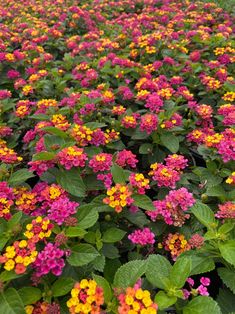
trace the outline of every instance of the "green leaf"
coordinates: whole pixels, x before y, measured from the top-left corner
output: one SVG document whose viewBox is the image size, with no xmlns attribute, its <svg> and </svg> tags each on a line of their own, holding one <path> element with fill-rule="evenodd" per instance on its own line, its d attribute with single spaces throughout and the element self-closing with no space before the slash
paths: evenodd
<svg viewBox="0 0 235 314">
<path fill-rule="evenodd" d="M 159 291 L 156 295 L 154 299 L 154 302 L 157 303 L 159 309 L 162 310 L 166 309 L 167 308 L 176 303 L 177 299 L 177 297 L 173 296 L 169 296 L 163 291 Z"/>
<path fill-rule="evenodd" d="M 78 227 L 85 229 L 92 227 L 97 221 L 99 217 L 99 215 L 97 211 L 95 209 L 93 205 L 87 204 L 89 205 L 84 205 L 78 208 L 78 212 L 77 212 L 76 216 L 78 220 Z"/>
<path fill-rule="evenodd" d="M 116 164 L 113 164 L 112 168 L 111 166 L 111 172 L 113 179 L 113 180 L 115 183 L 115 184 L 119 183 L 120 184 L 125 184 L 126 178 L 125 172 L 124 169 Z"/>
<path fill-rule="evenodd" d="M 75 279 L 62 277 L 60 278 L 54 282 L 51 288 L 53 296 L 54 297 L 58 297 L 63 296 L 70 292 L 70 291 L 73 287 L 75 282 L 74 280 Z"/>
<path fill-rule="evenodd" d="M 145 273 L 147 264 L 146 261 L 140 260 L 134 260 L 136 261 L 131 261 L 121 266 L 117 271 L 114 277 L 114 286 L 117 287 L 126 288 L 130 286 L 133 286 L 141 276 Z"/>
<path fill-rule="evenodd" d="M 219 289 L 219 294 L 217 298 L 217 302 L 221 309 L 223 314 L 234 314 L 235 295 L 228 289 Z"/>
<path fill-rule="evenodd" d="M 103 272 L 104 270 L 104 269 L 106 262 L 105 256 L 101 256 L 103 255 L 96 257 L 93 261 L 92 263 L 94 267 L 94 269 L 100 272 Z"/>
<path fill-rule="evenodd" d="M 70 256 L 67 259 L 68 263 L 73 266 L 82 266 L 86 265 L 94 260 L 99 254 L 98 252 L 92 245 L 88 244 L 78 244 L 72 248 L 72 252 Z"/>
<path fill-rule="evenodd" d="M 162 145 L 164 146 L 173 153 L 176 153 L 179 149 L 179 138 L 174 135 L 170 133 L 164 133 L 166 134 L 162 134 L 160 137 Z"/>
<path fill-rule="evenodd" d="M 147 280 L 155 287 L 157 287 L 161 289 L 165 289 L 167 290 L 170 286 L 170 279 L 169 281 L 170 274 L 172 267 L 169 261 L 164 257 L 160 255 L 150 255 L 147 261 L 147 265 L 146 276 Z"/>
<path fill-rule="evenodd" d="M 28 305 L 36 303 L 37 301 L 41 299 L 42 295 L 41 290 L 37 288 L 33 287 L 24 287 L 18 290 L 19 296 L 20 296 L 22 300 L 24 305 Z"/>
<path fill-rule="evenodd" d="M 15 289 L 11 288 L 10 288 L 4 292 L 0 293 L 0 313 L 9 314 L 25 314 L 24 305 L 19 295 Z"/>
<path fill-rule="evenodd" d="M 110 302 L 112 298 L 112 291 L 110 286 L 107 280 L 104 278 L 95 274 L 93 275 L 93 279 L 97 282 L 98 286 L 102 287 L 103 289 L 104 296 L 105 302 L 106 304 Z"/>
<path fill-rule="evenodd" d="M 110 243 L 118 242 L 119 241 L 125 236 L 126 232 L 120 229 L 116 228 L 111 228 L 107 230 L 106 230 L 104 234 L 103 235 L 103 239 L 102 237 L 103 242 Z"/>
<path fill-rule="evenodd" d="M 142 154 L 148 154 L 152 151 L 153 147 L 153 145 L 149 143 L 143 143 L 145 144 L 141 144 L 141 146 L 139 148 L 139 153 Z"/>
<path fill-rule="evenodd" d="M 35 161 L 44 161 L 53 160 L 55 158 L 56 154 L 52 152 L 41 152 L 39 153 L 38 153 L 34 155 L 33 156 L 32 160 Z"/>
<path fill-rule="evenodd" d="M 191 268 L 191 261 L 190 257 L 184 257 L 176 261 L 172 268 L 170 272 L 170 280 L 173 286 L 178 288 L 182 288 L 190 274 Z"/>
<path fill-rule="evenodd" d="M 79 169 L 73 168 L 72 169 L 64 171 L 59 171 L 56 176 L 57 181 L 62 187 L 64 189 L 71 194 L 78 197 L 84 197 L 86 194 L 86 188 L 84 183 L 80 175 Z"/>
<path fill-rule="evenodd" d="M 68 227 L 65 233 L 66 236 L 69 237 L 78 237 L 83 238 L 84 236 L 87 232 L 83 229 L 79 227 Z"/>
<path fill-rule="evenodd" d="M 211 297 L 203 296 L 198 296 L 189 302 L 183 309 L 183 314 L 205 314 L 205 312 L 206 310 L 206 313 L 221 314 L 221 311 L 216 301 L 214 301 Z"/>
<path fill-rule="evenodd" d="M 219 229 L 218 232 L 221 234 L 225 234 L 231 231 L 232 229 L 233 231 L 234 226 L 235 226 L 233 222 L 228 222 L 224 223 Z"/>
<path fill-rule="evenodd" d="M 226 286 L 231 289 L 231 290 L 235 295 L 235 271 L 225 268 L 218 268 L 217 270 L 220 277 L 223 281 Z"/>
<path fill-rule="evenodd" d="M 45 127 L 41 129 L 47 132 L 58 136 L 62 138 L 68 138 L 68 135 L 66 133 L 59 129 L 55 127 L 47 126 L 49 127 Z"/>
<path fill-rule="evenodd" d="M 35 176 L 32 172 L 30 172 L 26 169 L 21 169 L 15 172 L 10 176 L 9 181 L 8 181 L 10 185 L 15 185 L 19 183 L 25 182 L 26 180 Z"/>
<path fill-rule="evenodd" d="M 94 129 L 105 127 L 106 125 L 105 123 L 93 122 L 88 122 L 84 124 L 86 125 L 85 126 L 91 129 L 92 130 L 96 130 Z"/>
<path fill-rule="evenodd" d="M 16 271 L 3 271 L 0 275 L 0 281 L 5 282 L 10 281 L 17 278 L 24 276 L 22 275 L 18 275 L 14 272 Z"/>
<path fill-rule="evenodd" d="M 136 206 L 146 210 L 153 211 L 157 209 L 154 206 L 152 201 L 147 195 L 133 194 L 132 197 L 134 199 L 134 203 L 132 203 Z"/>
<path fill-rule="evenodd" d="M 223 258 L 228 262 L 235 266 L 235 240 L 229 240 L 225 242 L 219 244 L 219 249 Z"/>
<path fill-rule="evenodd" d="M 191 211 L 200 222 L 208 228 L 212 228 L 210 227 L 216 226 L 216 222 L 213 211 L 206 205 L 198 201 L 190 208 Z"/>
<path fill-rule="evenodd" d="M 22 217 L 22 212 L 20 211 L 18 212 L 12 216 L 10 220 L 7 223 L 7 225 L 8 229 L 12 229 L 13 227 L 19 223 Z"/>
<path fill-rule="evenodd" d="M 48 115 L 42 114 L 35 114 L 31 116 L 28 116 L 29 119 L 33 119 L 42 121 L 46 121 L 50 120 L 50 117 Z"/>
<path fill-rule="evenodd" d="M 181 260 L 181 258 L 187 257 L 191 259 L 191 267 L 190 276 L 199 274 L 211 271 L 215 268 L 215 264 L 213 258 L 206 256 L 208 255 L 203 255 L 194 251 L 188 251 L 179 256 L 177 260 Z"/>
<path fill-rule="evenodd" d="M 104 243 L 102 248 L 101 251 L 102 255 L 103 255 L 108 258 L 111 259 L 115 259 L 119 257 L 120 257 L 118 249 L 112 244 Z"/>
</svg>

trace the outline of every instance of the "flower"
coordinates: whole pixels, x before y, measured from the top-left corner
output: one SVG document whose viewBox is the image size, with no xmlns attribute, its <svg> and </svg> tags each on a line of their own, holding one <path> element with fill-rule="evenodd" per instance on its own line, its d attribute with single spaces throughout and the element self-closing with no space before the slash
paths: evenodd
<svg viewBox="0 0 235 314">
<path fill-rule="evenodd" d="M 58 160 L 59 164 L 60 164 L 64 166 L 66 170 L 70 170 L 73 167 L 84 167 L 85 165 L 85 161 L 87 160 L 87 156 L 84 152 L 83 148 L 79 148 L 75 146 L 70 146 L 61 150 L 57 155 Z"/>
<path fill-rule="evenodd" d="M 147 228 L 141 229 L 135 230 L 135 231 L 128 235 L 128 238 L 132 243 L 137 244 L 143 246 L 150 244 L 154 244 L 155 242 L 155 236 L 154 234 L 150 229 L 146 227 Z"/>
<path fill-rule="evenodd" d="M 67 197 L 61 197 L 56 200 L 52 202 L 48 210 L 48 218 L 55 222 L 59 225 L 62 225 L 63 223 L 66 219 L 67 218 L 76 213 L 79 203 L 70 201 Z"/>
<path fill-rule="evenodd" d="M 50 221 L 48 218 L 43 218 L 40 216 L 33 220 L 32 221 L 31 223 L 26 225 L 26 232 L 25 230 L 24 235 L 28 240 L 29 238 L 32 242 L 36 243 L 46 238 L 50 237 L 51 233 L 51 229 L 52 230 L 54 226 Z"/>
<path fill-rule="evenodd" d="M 152 301 L 150 293 L 148 290 L 142 290 L 137 284 L 134 288 L 130 287 L 126 288 L 125 292 L 122 293 L 118 295 L 119 306 L 118 307 L 118 313 L 121 314 L 152 314 L 156 314 L 157 312 L 157 308 L 158 308 L 157 304 Z"/>
<path fill-rule="evenodd" d="M 20 240 L 19 241 L 15 241 L 12 246 L 7 246 L 3 255 L 0 255 L 0 263 L 4 265 L 4 269 L 8 271 L 14 270 L 16 274 L 21 274 L 25 272 L 26 272 L 27 267 L 35 261 L 38 253 L 36 249 L 35 245 L 32 241 Z"/>
<path fill-rule="evenodd" d="M 170 191 L 168 195 L 162 200 L 154 201 L 153 204 L 157 210 L 153 211 L 147 211 L 147 215 L 151 217 L 151 220 L 155 221 L 161 217 L 163 218 L 166 224 L 181 227 L 190 216 L 191 215 L 183 213 L 188 210 L 195 203 L 195 199 L 194 199 L 192 194 L 185 188 L 181 188 L 179 189 Z"/>
<path fill-rule="evenodd" d="M 138 193 L 141 194 L 145 194 L 145 190 L 148 189 L 150 189 L 149 183 L 149 179 L 146 179 L 142 173 L 132 173 L 129 177 L 130 184 L 134 187 L 137 188 Z"/>
<path fill-rule="evenodd" d="M 92 158 L 89 162 L 89 167 L 91 167 L 93 171 L 94 172 L 105 171 L 109 171 L 112 164 L 112 154 L 102 153 L 101 153 L 92 157 Z"/>
<path fill-rule="evenodd" d="M 81 281 L 76 283 L 71 291 L 71 297 L 67 302 L 67 306 L 69 309 L 69 313 L 76 314 L 74 313 L 85 314 L 91 313 L 92 314 L 97 314 L 101 313 L 101 306 L 103 305 L 104 301 L 103 289 L 97 285 L 96 281 L 91 279 L 87 280 L 88 279 L 82 279 Z"/>
<path fill-rule="evenodd" d="M 186 240 L 184 235 L 179 233 L 174 233 L 176 234 L 169 233 L 163 242 L 164 249 L 167 251 L 169 251 L 173 260 L 177 260 L 175 259 L 182 253 L 190 249 L 191 248 L 187 240 Z"/>
<path fill-rule="evenodd" d="M 219 211 L 215 214 L 215 218 L 216 217 L 220 219 L 235 219 L 235 203 L 229 201 L 223 204 L 219 204 Z M 234 174 L 235 176 L 235 173 Z"/>
<path fill-rule="evenodd" d="M 141 131 L 146 131 L 147 134 L 150 134 L 157 129 L 158 119 L 156 115 L 154 114 L 146 114 L 141 117 L 140 128 Z"/>
<path fill-rule="evenodd" d="M 64 259 L 62 258 L 66 255 L 65 251 L 60 249 L 55 245 L 51 243 L 48 243 L 41 252 L 38 253 L 37 257 L 32 265 L 36 272 L 36 276 L 39 277 L 43 276 L 49 273 L 50 272 L 56 276 L 60 276 L 65 265 Z"/>
<path fill-rule="evenodd" d="M 135 154 L 128 150 L 123 150 L 119 152 L 118 151 L 116 158 L 116 163 L 120 166 L 122 167 L 129 166 L 132 168 L 135 168 L 137 163 L 138 163 L 138 159 L 137 159 Z"/>
<path fill-rule="evenodd" d="M 107 190 L 107 196 L 109 197 L 104 198 L 103 201 L 104 203 L 109 205 L 110 207 L 114 208 L 117 213 L 120 213 L 123 209 L 124 207 L 129 206 L 134 202 L 133 198 L 131 198 L 132 193 L 127 186 L 119 184 L 116 184 L 116 185 L 112 187 Z"/>
</svg>

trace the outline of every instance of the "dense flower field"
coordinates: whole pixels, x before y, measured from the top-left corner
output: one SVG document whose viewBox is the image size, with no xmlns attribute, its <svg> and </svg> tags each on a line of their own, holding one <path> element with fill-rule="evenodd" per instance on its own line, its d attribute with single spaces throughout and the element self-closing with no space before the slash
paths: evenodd
<svg viewBox="0 0 235 314">
<path fill-rule="evenodd" d="M 83 1 L 73 0 L 3 0 L 0 5 L 0 190 L 0 314 L 108 313 L 131 314 L 179 313 L 186 314 L 232 314 L 235 310 L 235 189 L 235 91 L 234 66 L 235 56 L 234 17 L 212 3 L 158 0 Z"/>
</svg>

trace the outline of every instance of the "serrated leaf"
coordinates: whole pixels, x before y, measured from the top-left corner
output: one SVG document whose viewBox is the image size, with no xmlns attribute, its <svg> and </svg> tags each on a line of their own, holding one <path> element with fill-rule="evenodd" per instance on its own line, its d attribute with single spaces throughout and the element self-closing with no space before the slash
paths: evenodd
<svg viewBox="0 0 235 314">
<path fill-rule="evenodd" d="M 132 197 L 134 199 L 134 203 L 133 204 L 138 207 L 146 210 L 153 211 L 157 209 L 154 206 L 152 201 L 147 195 L 133 194 Z"/>
<path fill-rule="evenodd" d="M 68 237 L 78 237 L 83 238 L 84 236 L 87 232 L 83 229 L 79 227 L 68 227 L 66 230 L 65 235 Z"/>
<path fill-rule="evenodd" d="M 140 260 L 134 260 L 136 261 L 131 261 L 123 265 L 119 268 L 115 274 L 114 279 L 114 286 L 117 287 L 126 288 L 130 286 L 133 286 L 141 276 L 145 273 L 147 264 L 146 261 Z"/>
<path fill-rule="evenodd" d="M 182 288 L 190 274 L 191 268 L 191 261 L 190 257 L 184 257 L 179 260 L 176 261 L 172 268 L 170 272 L 170 280 L 173 286 L 177 288 Z"/>
<path fill-rule="evenodd" d="M 125 184 L 126 178 L 125 172 L 124 169 L 116 164 L 112 164 L 114 165 L 111 168 L 111 172 L 113 179 L 113 180 L 117 185 L 117 183 L 121 184 Z"/>
<path fill-rule="evenodd" d="M 219 305 L 221 309 L 223 314 L 234 314 L 235 295 L 228 289 L 219 289 L 219 294 L 217 298 L 217 302 Z"/>
<path fill-rule="evenodd" d="M 125 236 L 126 232 L 120 229 L 113 227 L 115 228 L 111 228 L 105 231 L 102 238 L 103 242 L 110 243 L 118 242 L 119 241 Z"/>
<path fill-rule="evenodd" d="M 24 287 L 18 290 L 19 296 L 20 296 L 22 300 L 24 305 L 28 305 L 36 303 L 37 301 L 41 299 L 42 295 L 41 290 L 37 288 L 33 287 Z"/>
<path fill-rule="evenodd" d="M 66 133 L 59 129 L 55 127 L 50 126 L 46 127 L 45 127 L 41 129 L 47 132 L 58 136 L 62 138 L 68 138 L 68 135 Z"/>
<path fill-rule="evenodd" d="M 86 188 L 84 183 L 82 179 L 78 170 L 79 169 L 72 168 L 72 169 L 64 171 L 61 170 L 57 173 L 56 177 L 57 181 L 62 187 L 64 189 L 71 194 L 78 197 L 84 197 L 86 194 Z"/>
<path fill-rule="evenodd" d="M 70 292 L 73 287 L 75 282 L 74 280 L 75 279 L 62 277 L 60 278 L 54 282 L 51 288 L 53 296 L 54 297 L 58 297 L 63 296 Z"/>
<path fill-rule="evenodd" d="M 169 261 L 164 257 L 160 255 L 150 255 L 147 261 L 147 264 L 146 277 L 151 284 L 155 287 L 157 287 L 161 289 L 165 289 L 167 290 L 170 286 L 170 278 L 169 280 L 171 269 L 172 271 L 172 267 Z"/>
<path fill-rule="evenodd" d="M 163 291 L 159 291 L 156 295 L 154 299 L 154 302 L 157 303 L 159 309 L 162 310 L 166 309 L 167 308 L 176 303 L 177 299 L 177 297 L 173 296 L 169 296 Z"/>
<path fill-rule="evenodd" d="M 102 287 L 103 289 L 104 296 L 105 302 L 106 304 L 110 302 L 112 298 L 112 291 L 110 286 L 107 280 L 103 277 L 99 276 L 95 274 L 93 275 L 93 279 L 97 282 L 98 286 Z"/>
<path fill-rule="evenodd" d="M 76 216 L 78 220 L 78 227 L 85 229 L 92 227 L 97 221 L 99 217 L 99 215 L 97 211 L 95 210 L 93 205 L 87 204 L 89 205 L 86 205 L 79 207 Z"/>
<path fill-rule="evenodd" d="M 205 314 L 205 309 L 206 311 L 206 313 L 221 314 L 221 311 L 216 301 L 214 301 L 211 297 L 203 296 L 198 296 L 189 302 L 183 309 L 183 314 Z"/>
<path fill-rule="evenodd" d="M 39 153 L 38 153 L 34 155 L 33 156 L 32 160 L 35 161 L 44 161 L 53 160 L 55 158 L 56 154 L 52 152 L 41 152 Z"/>
<path fill-rule="evenodd" d="M 216 222 L 213 211 L 206 205 L 198 201 L 190 208 L 191 211 L 200 222 L 208 228 L 210 228 L 213 226 L 211 225 L 216 225 Z"/>
<path fill-rule="evenodd" d="M 15 185 L 19 183 L 25 182 L 26 180 L 35 176 L 32 172 L 30 172 L 26 169 L 21 169 L 13 173 L 10 177 L 9 181 L 8 181 L 10 185 Z"/>
<path fill-rule="evenodd" d="M 162 134 L 160 137 L 162 145 L 164 146 L 173 153 L 176 153 L 179 149 L 179 138 L 174 135 L 170 133 L 164 133 L 166 134 Z"/>
<path fill-rule="evenodd" d="M 231 289 L 231 290 L 235 295 L 235 271 L 225 268 L 218 268 L 217 270 L 220 277 L 223 281 L 226 286 Z"/>
<path fill-rule="evenodd" d="M 234 266 L 235 266 L 235 240 L 228 240 L 228 241 L 221 243 L 219 243 L 219 249 L 223 258 L 228 262 Z"/>
<path fill-rule="evenodd" d="M 148 154 L 152 151 L 153 147 L 153 145 L 149 143 L 143 143 L 139 148 L 139 153 L 142 154 Z"/>
<path fill-rule="evenodd" d="M 25 314 L 24 305 L 19 295 L 15 289 L 11 288 L 9 288 L 9 289 L 1 293 L 0 294 L 0 313 L 9 314 Z"/>
<path fill-rule="evenodd" d="M 10 229 L 12 228 L 19 223 L 22 217 L 22 213 L 21 211 L 17 213 L 12 216 L 11 219 L 7 222 L 7 226 L 9 230 Z"/>
<path fill-rule="evenodd" d="M 82 266 L 86 265 L 94 260 L 99 254 L 98 252 L 92 245 L 88 244 L 80 244 L 73 247 L 71 255 L 67 258 L 68 263 L 73 266 Z"/>
</svg>

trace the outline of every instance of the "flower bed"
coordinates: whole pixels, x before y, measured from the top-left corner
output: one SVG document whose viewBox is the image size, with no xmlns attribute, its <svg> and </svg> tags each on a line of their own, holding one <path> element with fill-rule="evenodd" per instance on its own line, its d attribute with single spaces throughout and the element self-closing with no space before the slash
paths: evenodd
<svg viewBox="0 0 235 314">
<path fill-rule="evenodd" d="M 8 0 L 0 4 L 0 69 L 1 73 L 0 90 L 0 255 L 1 274 L 0 313 L 23 314 L 106 313 L 133 314 L 176 313 L 191 314 L 218 313 L 233 314 L 235 301 L 235 244 L 234 229 L 235 207 L 235 137 L 234 22 L 234 17 L 212 3 L 183 1 L 137 0 L 114 1 Z"/>
</svg>

